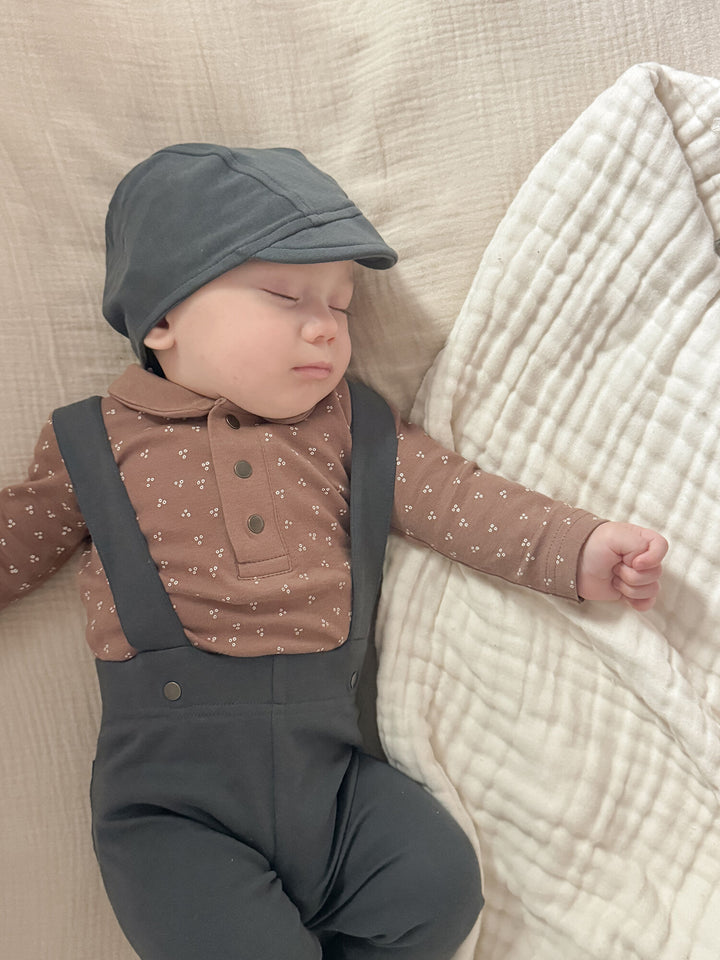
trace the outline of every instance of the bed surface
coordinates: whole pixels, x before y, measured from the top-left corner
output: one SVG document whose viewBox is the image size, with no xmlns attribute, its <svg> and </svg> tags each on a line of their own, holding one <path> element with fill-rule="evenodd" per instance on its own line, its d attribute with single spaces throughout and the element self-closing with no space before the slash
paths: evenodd
<svg viewBox="0 0 720 960">
<path fill-rule="evenodd" d="M 465 959 L 715 960 L 720 939 L 718 798 L 717 509 L 717 261 L 720 100 L 720 63 L 717 5 L 709 0 L 431 2 L 427 0 L 281 0 L 277 3 L 2 0 L 2 230 L 0 392 L 3 485 L 24 475 L 40 426 L 54 407 L 103 390 L 131 358 L 128 346 L 100 319 L 104 218 L 108 199 L 121 175 L 155 148 L 188 139 L 248 146 L 295 146 L 336 177 L 402 258 L 392 272 L 363 274 L 355 305 L 353 371 L 447 442 L 499 472 L 606 515 L 655 525 L 674 541 L 663 602 L 650 617 L 568 605 L 494 584 L 393 543 L 381 616 L 380 725 L 390 757 L 442 796 L 479 846 L 489 900 L 481 928 L 460 954 Z M 90 841 L 87 791 L 100 703 L 71 570 L 67 571 L 0 617 L 2 749 L 0 753 L 0 956 L 20 960 L 132 960 L 104 896 Z M 627 198 L 648 218 L 644 231 L 622 229 Z M 607 164 L 609 143 L 622 144 L 615 177 Z M 398 622 L 410 596 L 417 619 Z M 632 288 L 628 270 L 652 279 Z M 597 178 L 609 187 L 599 203 Z"/>
</svg>

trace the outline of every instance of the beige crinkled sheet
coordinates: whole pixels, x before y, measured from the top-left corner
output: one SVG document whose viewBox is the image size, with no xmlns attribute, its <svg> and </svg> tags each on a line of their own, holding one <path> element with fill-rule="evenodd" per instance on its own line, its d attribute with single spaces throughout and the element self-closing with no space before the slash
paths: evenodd
<svg viewBox="0 0 720 960">
<path fill-rule="evenodd" d="M 451 342 L 426 382 L 414 410 L 430 429 L 488 466 L 591 508 L 655 524 L 674 540 L 663 604 L 649 617 L 563 604 L 510 589 L 393 545 L 384 609 L 380 712 L 388 750 L 443 797 L 479 844 L 490 898 L 476 947 L 465 948 L 464 958 L 704 960 L 717 957 L 717 694 L 717 417 L 714 283 L 716 83 L 692 77 L 720 77 L 716 0 L 486 0 L 347 0 L 163 0 L 0 0 L 0 258 L 0 483 L 23 475 L 42 421 L 55 406 L 102 390 L 131 357 L 127 346 L 100 319 L 104 212 L 114 185 L 131 165 L 158 147 L 188 139 L 252 146 L 292 145 L 335 175 L 402 257 L 390 274 L 363 276 L 355 304 L 355 371 L 409 412 L 422 380 L 452 330 Z M 132 960 L 103 894 L 90 842 L 87 789 L 99 714 L 98 694 L 70 569 L 0 617 L 0 960 Z M 408 603 L 412 621 L 398 624 L 397 603 Z M 628 67 L 648 61 L 672 65 L 673 71 Z M 628 155 L 634 156 L 636 180 L 628 190 Z M 589 106 L 601 94 L 616 112 Z M 607 188 L 598 210 L 596 176 Z"/>
<path fill-rule="evenodd" d="M 388 752 L 403 769 L 435 790 L 476 839 L 485 866 L 487 907 L 478 956 L 494 959 L 590 957 L 602 960 L 717 957 L 720 940 L 720 653 L 717 642 L 720 607 L 720 386 L 720 260 L 713 245 L 720 232 L 720 82 L 649 64 L 629 70 L 581 116 L 531 172 L 489 245 L 449 341 L 425 381 L 414 412 L 432 434 L 493 470 L 599 512 L 665 530 L 672 543 L 662 599 L 646 616 L 618 606 L 574 605 L 486 579 L 414 546 L 392 540 L 378 629 L 381 639 L 380 724 Z"/>
</svg>

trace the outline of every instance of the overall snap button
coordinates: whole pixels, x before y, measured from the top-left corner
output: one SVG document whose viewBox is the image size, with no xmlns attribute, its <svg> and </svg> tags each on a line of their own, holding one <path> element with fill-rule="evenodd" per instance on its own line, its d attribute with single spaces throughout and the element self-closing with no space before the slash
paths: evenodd
<svg viewBox="0 0 720 960">
<path fill-rule="evenodd" d="M 253 471 L 251 464 L 244 460 L 238 460 L 234 466 L 234 472 L 240 479 L 247 479 L 252 475 Z"/>
<path fill-rule="evenodd" d="M 248 527 L 252 533 L 257 534 L 261 533 L 263 531 L 265 524 L 263 517 L 259 515 L 252 515 L 248 518 L 247 523 Z"/>
<path fill-rule="evenodd" d="M 225 418 L 226 424 L 232 429 L 237 431 L 240 427 L 240 422 L 238 418 L 233 414 L 228 414 Z"/>
<path fill-rule="evenodd" d="M 166 683 L 163 689 L 163 694 L 168 701 L 177 701 L 182 696 L 182 687 L 176 682 L 172 681 L 167 683 Z"/>
</svg>

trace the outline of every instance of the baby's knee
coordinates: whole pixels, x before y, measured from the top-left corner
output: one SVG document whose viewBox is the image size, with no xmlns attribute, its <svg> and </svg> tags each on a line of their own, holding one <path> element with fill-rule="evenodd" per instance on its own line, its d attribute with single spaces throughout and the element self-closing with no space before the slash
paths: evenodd
<svg viewBox="0 0 720 960">
<path fill-rule="evenodd" d="M 420 856 L 412 867 L 414 908 L 418 925 L 416 932 L 421 934 L 423 942 L 417 955 L 438 958 L 451 958 L 475 924 L 484 904 L 480 867 L 474 850 L 469 839 L 454 821 L 450 829 L 445 830 L 441 845 L 435 847 L 432 860 Z"/>
</svg>

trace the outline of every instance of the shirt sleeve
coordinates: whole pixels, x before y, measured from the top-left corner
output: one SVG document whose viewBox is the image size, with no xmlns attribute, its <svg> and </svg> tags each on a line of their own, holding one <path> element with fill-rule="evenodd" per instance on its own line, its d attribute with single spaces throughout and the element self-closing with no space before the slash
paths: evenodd
<svg viewBox="0 0 720 960">
<path fill-rule="evenodd" d="M 425 544 L 445 556 L 475 569 L 542 592 L 579 601 L 576 583 L 579 554 L 587 536 L 603 521 L 598 517 L 530 490 L 522 485 L 488 473 L 439 444 L 418 427 L 399 421 L 398 455 L 392 527 L 397 533 Z"/>
<path fill-rule="evenodd" d="M 65 563 L 88 534 L 55 438 L 52 425 L 49 421 L 43 429 L 35 449 L 34 459 L 26 481 L 0 490 L 0 609 L 41 584 Z"/>
</svg>

